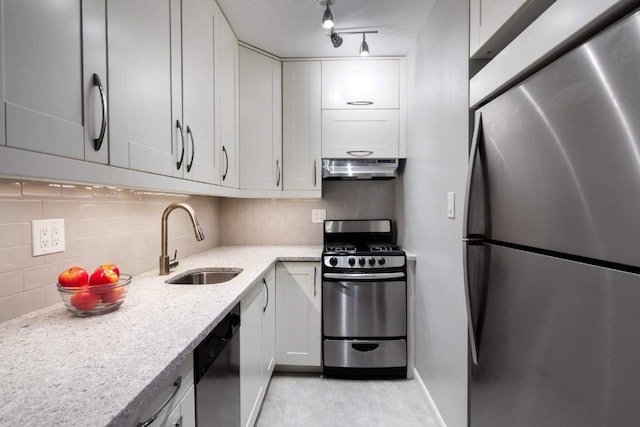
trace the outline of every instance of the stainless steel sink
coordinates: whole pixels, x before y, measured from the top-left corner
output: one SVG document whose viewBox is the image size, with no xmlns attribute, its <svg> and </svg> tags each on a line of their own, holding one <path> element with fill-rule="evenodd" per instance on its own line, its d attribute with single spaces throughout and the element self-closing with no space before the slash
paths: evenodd
<svg viewBox="0 0 640 427">
<path fill-rule="evenodd" d="M 217 284 L 227 282 L 235 277 L 244 270 L 240 268 L 233 268 L 218 267 L 214 268 L 205 268 L 190 270 L 175 276 L 167 280 L 166 283 L 173 284 L 196 285 Z"/>
</svg>

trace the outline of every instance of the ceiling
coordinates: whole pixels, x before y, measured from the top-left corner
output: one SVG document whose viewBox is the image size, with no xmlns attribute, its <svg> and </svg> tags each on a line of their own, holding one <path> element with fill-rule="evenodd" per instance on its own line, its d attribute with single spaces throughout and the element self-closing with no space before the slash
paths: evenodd
<svg viewBox="0 0 640 427">
<path fill-rule="evenodd" d="M 218 0 L 218 3 L 240 40 L 282 58 L 315 57 L 357 57 L 362 35 L 342 35 L 344 41 L 341 47 L 335 49 L 328 38 L 329 30 L 322 28 L 321 23 L 324 7 L 316 0 Z M 435 0 L 337 0 L 332 7 L 336 31 L 378 30 L 379 34 L 367 34 L 367 40 L 372 56 L 402 56 L 408 53 L 425 21 Z"/>
</svg>

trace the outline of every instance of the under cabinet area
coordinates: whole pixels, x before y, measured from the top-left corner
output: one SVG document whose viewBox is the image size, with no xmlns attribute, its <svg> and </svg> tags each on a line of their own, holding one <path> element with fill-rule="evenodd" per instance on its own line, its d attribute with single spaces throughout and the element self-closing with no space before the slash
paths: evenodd
<svg viewBox="0 0 640 427">
<path fill-rule="evenodd" d="M 109 92 L 107 85 L 105 9 L 105 1 L 67 2 L 63 5 L 56 1 L 37 1 L 4 0 L 0 3 L 2 7 L 0 45 L 0 74 L 2 78 L 0 114 L 0 145 L 59 156 L 107 164 L 109 151 L 107 128 L 101 133 L 106 120 L 106 110 L 102 108 Z"/>
<path fill-rule="evenodd" d="M 239 52 L 240 117 L 240 188 L 255 190 L 280 190 L 282 186 L 283 169 L 282 164 L 282 79 L 281 63 L 275 59 L 240 45 Z"/>
<path fill-rule="evenodd" d="M 295 366 L 300 367 L 321 367 L 321 295 L 320 262 L 281 262 L 276 265 L 276 331 L 276 362 L 279 367 Z"/>
</svg>

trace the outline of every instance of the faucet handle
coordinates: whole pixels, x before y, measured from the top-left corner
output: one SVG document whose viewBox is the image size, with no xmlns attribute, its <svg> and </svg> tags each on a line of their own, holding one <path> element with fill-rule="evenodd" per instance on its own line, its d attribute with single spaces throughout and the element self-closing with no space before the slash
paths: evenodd
<svg viewBox="0 0 640 427">
<path fill-rule="evenodd" d="M 177 261 L 177 248 L 174 253 L 174 258 L 169 260 L 169 270 L 178 266 L 179 265 L 179 261 Z"/>
<path fill-rule="evenodd" d="M 177 248 L 174 253 L 174 256 L 172 261 L 175 261 L 177 258 Z"/>
</svg>

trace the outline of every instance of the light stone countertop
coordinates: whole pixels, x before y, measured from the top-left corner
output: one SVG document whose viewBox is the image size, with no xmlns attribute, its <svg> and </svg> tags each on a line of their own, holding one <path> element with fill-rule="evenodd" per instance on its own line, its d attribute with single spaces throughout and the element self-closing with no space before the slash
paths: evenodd
<svg viewBox="0 0 640 427">
<path fill-rule="evenodd" d="M 0 324 L 0 425 L 25 426 L 55 425 L 78 426 L 121 425 L 157 387 L 182 362 L 253 285 L 258 286 L 261 276 L 278 261 L 320 261 L 321 246 L 228 246 L 215 248 L 180 260 L 180 265 L 168 276 L 159 276 L 157 269 L 133 277 L 126 299 L 118 310 L 101 316 L 82 318 L 72 316 L 61 303 Z M 244 271 L 231 281 L 215 285 L 186 286 L 165 284 L 166 279 L 182 272 L 200 267 L 239 267 Z"/>
</svg>

